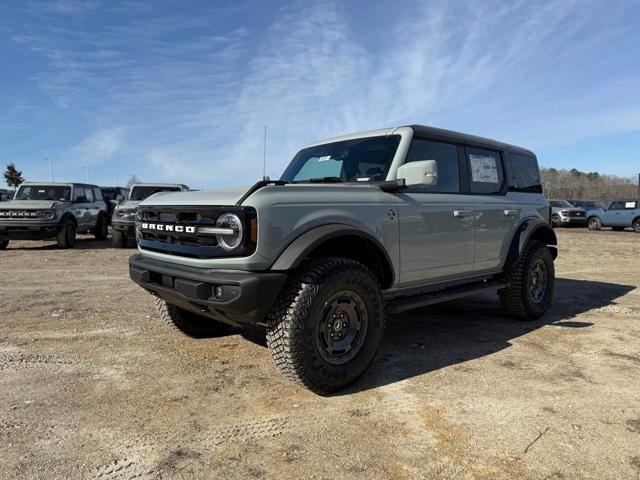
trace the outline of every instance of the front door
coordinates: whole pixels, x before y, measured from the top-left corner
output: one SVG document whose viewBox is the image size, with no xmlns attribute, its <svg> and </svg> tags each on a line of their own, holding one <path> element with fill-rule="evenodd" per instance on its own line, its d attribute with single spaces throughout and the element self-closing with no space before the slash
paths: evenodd
<svg viewBox="0 0 640 480">
<path fill-rule="evenodd" d="M 400 248 L 400 279 L 403 286 L 416 285 L 463 274 L 473 270 L 474 253 L 474 220 L 473 199 L 466 195 L 461 194 L 459 147 L 453 144 L 414 137 L 405 162 L 428 160 L 436 160 L 438 164 L 438 184 L 430 187 L 412 187 L 398 193 Z"/>
</svg>

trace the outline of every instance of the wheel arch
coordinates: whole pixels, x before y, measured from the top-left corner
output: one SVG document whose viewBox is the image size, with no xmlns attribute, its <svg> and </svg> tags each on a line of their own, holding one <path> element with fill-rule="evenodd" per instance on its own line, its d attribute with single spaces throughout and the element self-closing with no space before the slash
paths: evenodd
<svg viewBox="0 0 640 480">
<path fill-rule="evenodd" d="M 313 228 L 302 234 L 290 243 L 280 254 L 271 267 L 275 271 L 286 271 L 296 269 L 305 259 L 323 256 L 340 256 L 361 262 L 373 271 L 384 290 L 394 284 L 395 274 L 391 259 L 379 240 L 370 234 L 346 224 L 330 224 Z"/>
<path fill-rule="evenodd" d="M 513 265 L 518 262 L 524 252 L 526 245 L 531 241 L 538 240 L 544 242 L 549 248 L 554 261 L 558 256 L 557 247 L 557 237 L 552 227 L 548 224 L 536 219 L 525 219 L 516 230 L 516 232 L 512 238 L 505 263 L 505 268 Z"/>
<path fill-rule="evenodd" d="M 60 222 L 61 226 L 66 219 L 70 219 L 74 224 L 77 228 L 78 222 L 76 218 L 72 213 L 68 212 L 67 212 L 62 215 Z"/>
</svg>

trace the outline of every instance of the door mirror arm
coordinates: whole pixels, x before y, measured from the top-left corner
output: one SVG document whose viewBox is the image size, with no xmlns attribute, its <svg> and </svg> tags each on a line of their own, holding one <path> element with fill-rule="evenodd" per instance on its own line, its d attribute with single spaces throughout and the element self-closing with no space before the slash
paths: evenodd
<svg viewBox="0 0 640 480">
<path fill-rule="evenodd" d="M 396 192 L 402 190 L 406 188 L 406 182 L 404 178 L 400 178 L 400 179 L 385 181 L 378 184 L 379 188 L 383 191 L 391 193 Z"/>
</svg>

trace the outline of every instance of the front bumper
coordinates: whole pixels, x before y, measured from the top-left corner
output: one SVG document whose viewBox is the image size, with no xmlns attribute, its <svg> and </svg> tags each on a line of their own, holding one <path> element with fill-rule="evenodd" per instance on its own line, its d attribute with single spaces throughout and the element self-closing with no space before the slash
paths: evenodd
<svg viewBox="0 0 640 480">
<path fill-rule="evenodd" d="M 287 277 L 285 273 L 258 272 L 194 268 L 146 258 L 140 254 L 130 257 L 130 278 L 147 290 L 171 304 L 209 318 L 233 325 L 242 325 L 263 323 L 266 315 L 283 287 Z M 216 287 L 222 287 L 223 294 L 217 298 L 214 293 Z"/>
<path fill-rule="evenodd" d="M 135 221 L 128 222 L 130 221 L 126 221 L 116 220 L 115 217 L 112 221 L 112 229 L 116 230 L 121 232 L 127 236 L 133 238 L 135 237 Z"/>
<path fill-rule="evenodd" d="M 586 225 L 587 221 L 587 217 L 576 217 L 560 216 L 560 221 L 561 225 Z"/>
<path fill-rule="evenodd" d="M 28 224 L 21 220 L 14 221 L 4 221 L 0 223 L 0 239 L 5 240 L 40 240 L 55 237 L 61 228 L 61 224 L 56 221 L 30 221 Z"/>
</svg>

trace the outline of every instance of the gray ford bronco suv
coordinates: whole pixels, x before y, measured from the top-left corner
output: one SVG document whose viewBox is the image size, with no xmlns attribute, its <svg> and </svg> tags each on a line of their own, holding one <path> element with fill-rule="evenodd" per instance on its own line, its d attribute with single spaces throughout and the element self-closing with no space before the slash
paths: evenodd
<svg viewBox="0 0 640 480">
<path fill-rule="evenodd" d="M 6 248 L 10 240 L 38 240 L 55 238 L 59 248 L 74 248 L 77 233 L 92 233 L 97 240 L 105 240 L 108 234 L 108 220 L 106 207 L 99 186 L 77 183 L 34 183 L 30 182 L 21 184 L 13 200 L 0 206 L 0 249 Z"/>
<path fill-rule="evenodd" d="M 188 186 L 180 184 L 135 184 L 131 186 L 128 200 L 118 194 L 111 221 L 112 229 L 112 245 L 116 248 L 126 248 L 129 240 L 135 238 L 135 210 L 141 201 L 156 193 L 165 192 L 184 192 L 189 191 Z"/>
<path fill-rule="evenodd" d="M 130 277 L 155 296 L 159 315 L 172 326 L 193 337 L 209 335 L 221 322 L 234 325 L 255 324 L 266 326 L 268 346 L 278 369 L 287 377 L 322 395 L 349 385 L 362 375 L 374 358 L 382 340 L 387 315 L 483 292 L 497 291 L 507 312 L 517 319 L 538 319 L 550 308 L 554 290 L 554 263 L 558 243 L 550 222 L 550 207 L 542 192 L 536 156 L 529 150 L 474 136 L 423 126 L 407 126 L 344 136 L 309 144 L 297 153 L 278 181 L 260 181 L 243 194 L 204 192 L 166 194 L 149 198 L 138 206 L 136 224 L 139 253 L 130 258 Z"/>
</svg>

